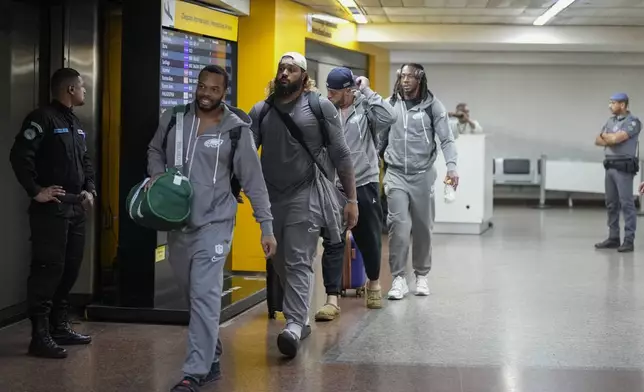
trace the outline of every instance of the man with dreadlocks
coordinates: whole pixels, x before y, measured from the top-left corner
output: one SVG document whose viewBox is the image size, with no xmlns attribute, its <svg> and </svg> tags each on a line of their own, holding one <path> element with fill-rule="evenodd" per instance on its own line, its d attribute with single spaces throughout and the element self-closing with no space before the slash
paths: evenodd
<svg viewBox="0 0 644 392">
<path fill-rule="evenodd" d="M 307 62 L 303 55 L 289 51 L 281 57 L 275 79 L 270 83 L 268 99 L 258 102 L 251 110 L 250 114 L 257 147 L 262 146 L 261 162 L 272 208 L 274 232 L 278 245 L 277 251 L 271 262 L 284 287 L 283 312 L 286 318 L 286 327 L 278 336 L 278 348 L 284 356 L 291 358 L 296 356 L 300 342 L 310 334 L 309 315 L 311 293 L 313 286 L 313 265 L 322 228 L 325 235 L 334 244 L 341 242 L 341 233 L 347 228 L 351 229 L 356 225 L 358 217 L 356 189 L 353 164 L 336 108 L 326 97 L 320 97 L 307 73 Z M 333 182 L 336 171 L 346 196 L 340 194 Z"/>
<path fill-rule="evenodd" d="M 383 182 L 388 204 L 389 260 L 393 280 L 392 287 L 388 294 L 389 299 L 401 300 L 409 291 L 405 273 L 412 231 L 414 236 L 412 255 L 412 262 L 416 277 L 416 295 L 423 296 L 429 295 L 429 289 L 426 277 L 431 268 L 431 233 L 433 216 L 431 194 L 436 177 L 436 171 L 433 166 L 437 155 L 437 135 L 447 166 L 447 175 L 445 181 L 450 183 L 456 188 L 458 184 L 458 176 L 456 171 L 457 153 L 444 105 L 429 91 L 424 68 L 419 64 L 404 64 L 398 72 L 393 95 L 388 99 L 397 114 L 397 121 L 383 134 L 380 150 L 387 167 Z"/>
</svg>

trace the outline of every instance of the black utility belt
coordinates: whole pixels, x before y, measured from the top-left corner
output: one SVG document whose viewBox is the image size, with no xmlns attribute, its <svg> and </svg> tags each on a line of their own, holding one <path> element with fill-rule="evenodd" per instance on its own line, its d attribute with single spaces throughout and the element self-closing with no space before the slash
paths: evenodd
<svg viewBox="0 0 644 392">
<path fill-rule="evenodd" d="M 630 174 L 636 174 L 639 170 L 639 163 L 638 159 L 634 158 L 606 158 L 603 163 L 606 170 L 610 169 L 614 169 L 618 171 L 623 172 Z"/>
</svg>

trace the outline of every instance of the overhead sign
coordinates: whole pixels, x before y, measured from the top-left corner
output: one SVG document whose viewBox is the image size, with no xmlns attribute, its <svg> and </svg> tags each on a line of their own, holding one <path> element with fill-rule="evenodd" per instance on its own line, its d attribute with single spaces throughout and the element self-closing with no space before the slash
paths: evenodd
<svg viewBox="0 0 644 392">
<path fill-rule="evenodd" d="M 318 18 L 311 14 L 307 15 L 307 29 L 309 33 L 327 38 L 332 38 L 338 30 L 338 24 L 336 23 Z"/>
<path fill-rule="evenodd" d="M 307 29 L 309 38 L 315 39 L 335 44 L 342 42 L 354 42 L 356 39 L 356 25 L 350 22 L 338 19 L 336 23 L 333 19 L 316 16 L 316 14 L 307 14 Z"/>
<path fill-rule="evenodd" d="M 162 26 L 174 28 L 188 32 L 219 38 L 230 41 L 237 41 L 238 31 L 238 17 L 236 16 L 180 0 L 161 0 L 162 10 Z"/>
</svg>

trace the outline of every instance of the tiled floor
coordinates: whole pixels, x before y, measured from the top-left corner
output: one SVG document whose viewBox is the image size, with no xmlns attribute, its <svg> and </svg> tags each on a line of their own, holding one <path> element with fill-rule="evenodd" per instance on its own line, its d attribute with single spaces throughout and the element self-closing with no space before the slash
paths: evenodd
<svg viewBox="0 0 644 392">
<path fill-rule="evenodd" d="M 314 333 L 304 344 L 300 356 L 291 362 L 280 359 L 274 340 L 281 324 L 267 319 L 263 304 L 224 326 L 222 333 L 225 349 L 223 363 L 224 379 L 204 391 L 261 391 L 478 392 L 629 392 L 644 391 L 644 284 L 639 283 L 644 274 L 641 259 L 644 249 L 639 242 L 635 254 L 620 255 L 614 252 L 596 252 L 591 245 L 605 236 L 605 218 L 602 210 L 562 210 L 497 209 L 494 228 L 482 236 L 434 236 L 434 268 L 430 280 L 433 293 L 429 298 L 410 297 L 378 311 L 367 311 L 358 298 L 343 299 L 341 319 L 331 323 L 314 325 Z M 95 340 L 90 347 L 73 348 L 67 361 L 47 361 L 24 356 L 29 326 L 24 323 L 0 331 L 0 392 L 66 392 L 167 391 L 179 375 L 185 348 L 184 327 L 95 323 L 82 325 L 80 329 L 93 333 Z M 322 286 L 318 283 L 314 309 L 323 303 Z M 383 264 L 383 276 L 387 276 L 389 268 Z"/>
</svg>

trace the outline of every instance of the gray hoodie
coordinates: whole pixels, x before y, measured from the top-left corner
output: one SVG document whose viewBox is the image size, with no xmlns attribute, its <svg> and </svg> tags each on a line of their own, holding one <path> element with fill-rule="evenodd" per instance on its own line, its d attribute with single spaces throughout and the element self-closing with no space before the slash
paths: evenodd
<svg viewBox="0 0 644 392">
<path fill-rule="evenodd" d="M 261 166 L 250 127 L 251 121 L 247 114 L 236 108 L 224 104 L 224 113 L 219 124 L 207 130 L 198 137 L 197 132 L 199 120 L 196 116 L 194 102 L 184 117 L 183 158 L 182 173 L 189 178 L 194 190 L 190 217 L 187 229 L 194 230 L 209 224 L 234 220 L 238 203 L 231 191 L 230 180 L 230 155 L 231 151 L 230 130 L 241 126 L 241 134 L 237 144 L 233 165 L 234 173 L 239 180 L 244 192 L 250 199 L 256 221 L 260 224 L 263 236 L 273 234 L 270 204 Z M 175 144 L 176 126 L 168 133 L 166 151 L 161 150 L 165 132 L 173 111 L 168 109 L 161 117 L 157 131 L 149 145 L 148 154 L 148 175 L 153 176 L 162 173 L 169 167 L 175 167 Z"/>
<path fill-rule="evenodd" d="M 384 155 L 385 161 L 388 166 L 388 170 L 392 169 L 404 174 L 415 174 L 425 172 L 432 167 L 437 155 L 432 153 L 436 139 L 432 137 L 432 127 L 435 131 L 435 135 L 439 139 L 448 170 L 456 170 L 457 160 L 457 152 L 453 135 L 450 129 L 446 110 L 444 105 L 428 91 L 428 97 L 417 105 L 408 110 L 405 101 L 399 96 L 393 107 L 397 115 L 397 120 L 394 125 L 383 133 L 382 138 L 388 138 L 388 144 Z M 425 110 L 431 106 L 434 119 L 433 125 Z"/>
<path fill-rule="evenodd" d="M 354 103 L 347 118 L 342 118 L 344 132 L 346 141 L 351 152 L 351 158 L 354 166 L 356 183 L 357 187 L 374 182 L 379 182 L 379 175 L 380 171 L 377 147 L 373 140 L 369 124 L 374 127 L 377 135 L 396 122 L 396 115 L 392 106 L 378 94 L 369 88 L 365 88 L 362 92 L 356 91 Z M 340 118 L 343 112 L 339 109 Z"/>
</svg>

